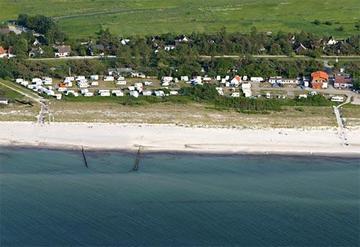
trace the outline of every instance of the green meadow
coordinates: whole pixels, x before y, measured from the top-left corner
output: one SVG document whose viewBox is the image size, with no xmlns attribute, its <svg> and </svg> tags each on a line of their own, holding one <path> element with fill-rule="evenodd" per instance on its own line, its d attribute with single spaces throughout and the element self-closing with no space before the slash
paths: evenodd
<svg viewBox="0 0 360 247">
<path fill-rule="evenodd" d="M 355 24 L 360 21 L 360 0 L 327 0 L 323 1 L 313 0 L 187 0 L 30 0 L 0 0 L 0 21 L 15 19 L 19 13 L 38 14 L 55 17 L 63 29 L 72 37 L 85 37 L 94 35 L 97 30 L 108 28 L 114 33 L 125 36 L 132 35 L 138 35 L 157 34 L 169 32 L 184 33 L 190 33 L 194 31 L 203 32 L 215 32 L 224 26 L 230 31 L 249 32 L 253 26 L 262 31 L 301 31 L 301 30 L 339 37 L 344 37 L 356 33 Z M 323 23 L 328 20 L 328 24 L 316 25 L 312 23 L 316 18 Z M 343 27 L 342 32 L 338 27 Z"/>
</svg>

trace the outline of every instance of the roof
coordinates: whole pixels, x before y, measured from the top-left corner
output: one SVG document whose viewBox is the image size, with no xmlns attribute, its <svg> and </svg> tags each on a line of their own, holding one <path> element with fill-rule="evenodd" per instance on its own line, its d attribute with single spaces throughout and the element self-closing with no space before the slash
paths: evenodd
<svg viewBox="0 0 360 247">
<path fill-rule="evenodd" d="M 71 47 L 69 46 L 64 45 L 60 46 L 57 46 L 56 48 L 59 53 L 70 53 L 71 51 Z"/>
<path fill-rule="evenodd" d="M 315 79 L 313 78 L 318 78 L 326 80 L 330 79 L 329 78 L 329 77 L 327 73 L 323 71 L 315 71 L 317 72 L 313 72 L 311 75 L 312 78 Z"/>
<path fill-rule="evenodd" d="M 0 54 L 5 54 L 6 52 L 6 51 L 1 45 L 0 47 Z"/>
<path fill-rule="evenodd" d="M 348 76 L 336 75 L 335 78 L 335 83 L 344 84 L 352 83 L 352 79 L 349 77 Z"/>
</svg>

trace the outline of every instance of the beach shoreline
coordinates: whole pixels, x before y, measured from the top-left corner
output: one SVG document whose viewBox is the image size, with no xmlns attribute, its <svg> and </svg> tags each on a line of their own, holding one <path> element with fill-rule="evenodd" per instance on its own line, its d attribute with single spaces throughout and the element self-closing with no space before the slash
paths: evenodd
<svg viewBox="0 0 360 247">
<path fill-rule="evenodd" d="M 141 151 L 147 153 L 188 153 L 230 155 L 246 155 L 250 154 L 259 155 L 319 156 L 332 157 L 360 157 L 360 128 L 346 129 L 348 145 L 344 145 L 339 137 L 337 128 L 271 129 L 233 128 L 193 127 L 186 127 L 174 125 L 136 124 L 73 123 L 54 123 L 41 125 L 31 122 L 0 122 L 0 146 L 13 148 L 38 148 L 68 150 L 78 150 L 82 148 L 91 151 L 112 151 L 135 152 L 141 147 Z"/>
</svg>

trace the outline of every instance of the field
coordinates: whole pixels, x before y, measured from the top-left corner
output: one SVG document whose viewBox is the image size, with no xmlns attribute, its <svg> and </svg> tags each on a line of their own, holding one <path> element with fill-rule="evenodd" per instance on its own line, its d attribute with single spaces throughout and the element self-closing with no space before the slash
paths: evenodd
<svg viewBox="0 0 360 247">
<path fill-rule="evenodd" d="M 190 33 L 194 31 L 205 32 L 214 32 L 225 26 L 228 31 L 235 31 L 248 32 L 253 26 L 262 31 L 298 31 L 302 30 L 341 37 L 356 33 L 354 24 L 360 20 L 360 0 L 329 0 L 322 2 L 315 0 L 300 1 L 296 0 L 171 0 L 78 0 L 0 0 L 0 21 L 15 19 L 19 13 L 36 14 L 42 14 L 56 18 L 63 29 L 72 37 L 85 37 L 93 35 L 102 28 L 108 28 L 114 33 L 125 36 L 134 35 L 156 34 L 169 32 L 184 33 Z M 317 25 L 310 23 L 317 18 L 322 22 L 331 21 L 333 25 Z M 336 31 L 339 26 L 344 26 L 344 31 Z"/>
</svg>

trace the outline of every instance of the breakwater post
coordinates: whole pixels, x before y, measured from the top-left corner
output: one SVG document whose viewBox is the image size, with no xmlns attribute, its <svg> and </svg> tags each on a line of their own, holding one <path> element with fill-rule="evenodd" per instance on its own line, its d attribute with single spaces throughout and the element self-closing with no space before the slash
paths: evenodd
<svg viewBox="0 0 360 247">
<path fill-rule="evenodd" d="M 139 145 L 139 146 L 135 159 L 134 165 L 132 171 L 137 171 L 139 170 L 139 166 L 141 158 L 141 152 L 143 148 L 143 146 Z"/>
<path fill-rule="evenodd" d="M 82 152 L 84 163 L 86 168 L 88 168 L 88 164 L 85 153 L 83 146 L 82 147 L 81 152 Z"/>
</svg>

